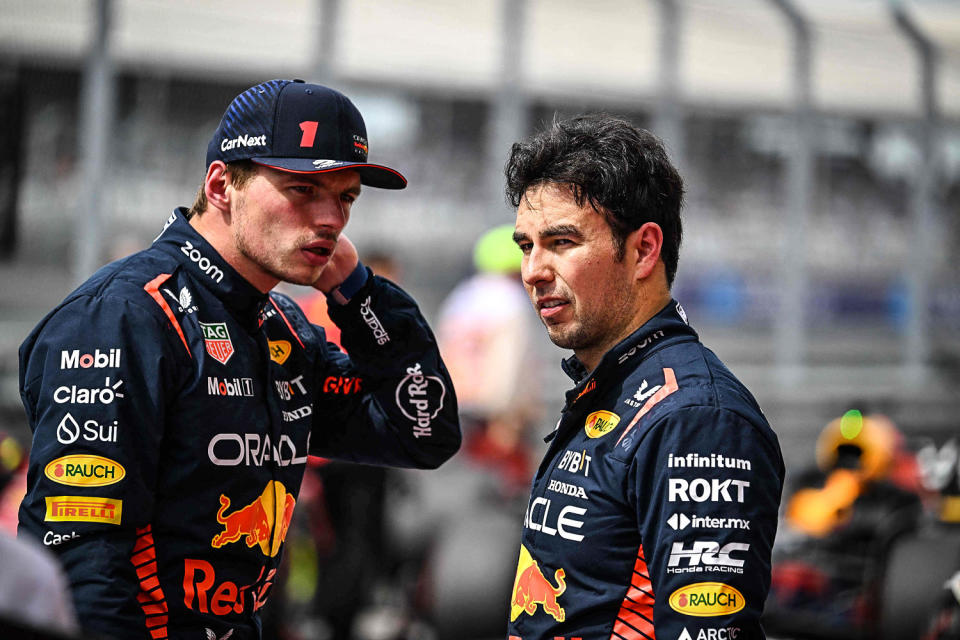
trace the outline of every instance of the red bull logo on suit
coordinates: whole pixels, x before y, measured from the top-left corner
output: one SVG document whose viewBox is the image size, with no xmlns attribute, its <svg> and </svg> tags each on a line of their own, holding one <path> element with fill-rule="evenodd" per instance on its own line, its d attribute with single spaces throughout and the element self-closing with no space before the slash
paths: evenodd
<svg viewBox="0 0 960 640">
<path fill-rule="evenodd" d="M 555 588 L 541 571 L 536 561 L 522 544 L 511 604 L 511 621 L 515 621 L 523 612 L 534 616 L 537 612 L 537 605 L 541 606 L 543 611 L 549 614 L 559 622 L 563 622 L 565 618 L 565 611 L 558 603 L 559 596 L 563 594 L 566 588 L 564 569 L 560 568 L 555 571 L 554 578 L 557 583 Z"/>
<path fill-rule="evenodd" d="M 215 549 L 239 541 L 243 538 L 248 548 L 259 545 L 264 555 L 272 557 L 276 556 L 282 543 L 285 539 L 295 504 L 295 498 L 287 492 L 284 485 L 280 481 L 270 480 L 258 498 L 251 503 L 227 514 L 231 504 L 230 498 L 221 493 L 220 500 L 221 505 L 216 515 L 217 521 L 224 526 L 224 530 L 213 537 L 211 544 Z"/>
</svg>

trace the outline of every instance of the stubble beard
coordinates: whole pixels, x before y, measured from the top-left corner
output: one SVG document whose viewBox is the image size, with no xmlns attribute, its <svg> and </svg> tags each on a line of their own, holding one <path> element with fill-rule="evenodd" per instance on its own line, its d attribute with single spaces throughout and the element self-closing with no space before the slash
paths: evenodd
<svg viewBox="0 0 960 640">
<path fill-rule="evenodd" d="M 611 348 L 619 336 L 626 328 L 629 318 L 627 300 L 623 299 L 607 307 L 608 312 L 602 315 L 593 315 L 583 318 L 576 314 L 571 322 L 554 325 L 550 325 L 542 317 L 541 319 L 547 331 L 549 339 L 558 347 L 575 351 L 581 351 L 594 349 L 608 343 Z"/>
<path fill-rule="evenodd" d="M 294 268 L 285 264 L 285 256 L 278 251 L 270 253 L 269 249 L 265 250 L 252 246 L 247 240 L 247 216 L 243 215 L 246 203 L 245 198 L 241 196 L 234 215 L 241 214 L 237 221 L 236 230 L 234 235 L 237 251 L 243 256 L 255 264 L 261 270 L 277 280 L 297 285 L 312 286 L 320 276 L 322 270 L 314 274 L 300 276 L 294 273 Z"/>
</svg>

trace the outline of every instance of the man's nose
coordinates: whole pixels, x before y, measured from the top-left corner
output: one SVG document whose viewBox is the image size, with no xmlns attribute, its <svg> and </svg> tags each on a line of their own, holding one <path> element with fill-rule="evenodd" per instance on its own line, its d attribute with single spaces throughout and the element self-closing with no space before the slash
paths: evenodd
<svg viewBox="0 0 960 640">
<path fill-rule="evenodd" d="M 314 227 L 326 227 L 341 230 L 346 225 L 348 216 L 341 199 L 331 194 L 325 194 L 316 198 L 311 205 L 311 221 Z"/>
<path fill-rule="evenodd" d="M 521 266 L 521 276 L 525 284 L 532 287 L 544 282 L 548 282 L 553 279 L 553 266 L 547 253 L 534 247 L 524 257 Z"/>
</svg>

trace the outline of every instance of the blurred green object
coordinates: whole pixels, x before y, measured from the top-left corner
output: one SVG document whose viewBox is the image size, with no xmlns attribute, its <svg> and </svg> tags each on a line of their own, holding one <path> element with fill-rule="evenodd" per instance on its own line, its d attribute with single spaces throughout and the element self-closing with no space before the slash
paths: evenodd
<svg viewBox="0 0 960 640">
<path fill-rule="evenodd" d="M 520 272 L 522 253 L 513 239 L 514 226 L 510 224 L 503 224 L 486 231 L 477 241 L 474 248 L 474 265 L 477 271 L 483 273 L 492 273 L 511 274 Z"/>
<path fill-rule="evenodd" d="M 853 409 L 846 412 L 841 419 L 841 433 L 846 439 L 850 440 L 854 439 L 861 433 L 863 426 L 863 417 L 859 410 Z"/>
</svg>

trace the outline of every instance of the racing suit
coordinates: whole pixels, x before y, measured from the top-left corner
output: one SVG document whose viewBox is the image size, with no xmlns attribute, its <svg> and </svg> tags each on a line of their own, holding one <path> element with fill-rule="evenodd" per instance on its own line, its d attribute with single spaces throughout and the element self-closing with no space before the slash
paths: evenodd
<svg viewBox="0 0 960 640">
<path fill-rule="evenodd" d="M 78 615 L 85 630 L 120 638 L 259 638 L 259 611 L 269 596 L 309 453 L 354 462 L 418 468 L 435 468 L 457 451 L 460 440 L 455 394 L 431 332 L 413 300 L 391 283 L 358 266 L 348 280 L 355 289 L 345 305 L 331 303 L 330 315 L 341 329 L 346 354 L 326 342 L 323 330 L 310 324 L 288 296 L 261 293 L 240 276 L 187 222 L 185 209 L 177 209 L 150 248 L 102 268 L 41 321 L 20 349 L 20 388 L 33 436 L 26 496 L 20 510 L 20 532 L 37 537 L 58 555 L 70 579 Z"/>
<path fill-rule="evenodd" d="M 759 620 L 770 583 L 770 560 L 785 469 L 778 441 L 752 396 L 711 351 L 702 345 L 677 301 L 673 302 L 605 355 L 592 373 L 574 357 L 564 361 L 564 369 L 578 384 L 569 392 L 556 429 L 548 438 L 549 448 L 535 476 L 523 527 L 519 562 L 510 604 L 509 639 L 743 640 L 764 637 Z"/>
</svg>

